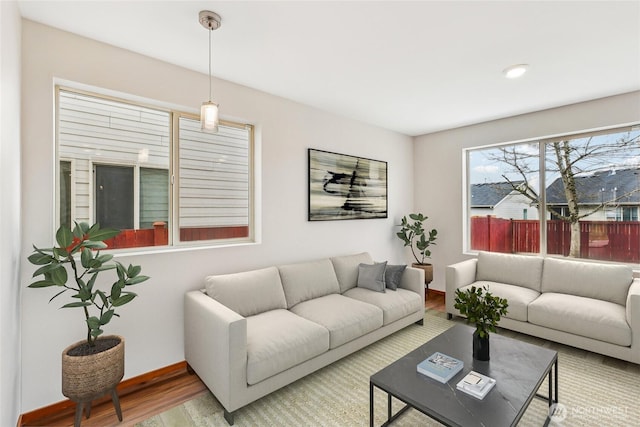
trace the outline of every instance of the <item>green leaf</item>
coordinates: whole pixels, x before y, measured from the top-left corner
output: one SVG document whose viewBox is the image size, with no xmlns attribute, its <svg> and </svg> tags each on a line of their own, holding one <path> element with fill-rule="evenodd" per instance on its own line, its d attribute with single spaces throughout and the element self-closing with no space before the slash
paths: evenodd
<svg viewBox="0 0 640 427">
<path fill-rule="evenodd" d="M 93 274 L 86 285 L 86 289 L 91 293 L 93 292 L 92 290 L 98 276 L 97 274 Z"/>
<path fill-rule="evenodd" d="M 55 268 L 51 270 L 48 274 L 55 285 L 62 286 L 66 284 L 68 277 L 67 271 L 66 270 L 62 265 L 58 264 L 58 268 Z"/>
<path fill-rule="evenodd" d="M 104 242 L 100 241 L 96 241 L 88 240 L 90 241 L 85 241 L 84 246 L 85 248 L 96 249 L 103 249 L 107 248 L 107 246 Z"/>
<path fill-rule="evenodd" d="M 114 307 L 118 307 L 126 304 L 133 300 L 137 295 L 133 293 L 126 293 L 117 299 L 112 301 L 112 304 Z"/>
<path fill-rule="evenodd" d="M 128 268 L 127 273 L 128 277 L 132 278 L 138 275 L 141 271 L 141 267 L 139 266 L 134 266 L 130 264 Z"/>
<path fill-rule="evenodd" d="M 96 338 L 102 334 L 103 332 L 103 330 L 98 328 L 91 328 L 91 333 L 92 337 Z"/>
<path fill-rule="evenodd" d="M 136 276 L 136 277 L 129 279 L 125 281 L 125 285 L 134 285 L 145 281 L 149 279 L 149 277 L 147 276 Z"/>
<path fill-rule="evenodd" d="M 93 255 L 91 250 L 86 247 L 82 250 L 81 257 L 81 263 L 84 268 L 89 268 L 91 260 L 93 260 Z"/>
<path fill-rule="evenodd" d="M 76 221 L 76 225 L 77 226 L 73 227 L 73 237 L 75 237 L 81 240 L 84 240 L 84 236 L 89 229 L 89 225 L 85 222 L 77 223 Z"/>
<path fill-rule="evenodd" d="M 100 290 L 96 290 L 96 294 L 99 296 L 100 296 L 102 302 L 105 307 L 108 303 L 108 299 L 104 292 Z"/>
<path fill-rule="evenodd" d="M 102 255 L 96 256 L 96 259 L 103 263 L 103 264 L 108 262 L 112 260 L 113 256 L 114 255 L 108 254 L 104 254 Z"/>
<path fill-rule="evenodd" d="M 122 291 L 122 287 L 119 284 L 119 282 L 115 282 L 117 283 L 114 283 L 111 289 L 111 293 L 110 297 L 112 301 L 117 300 L 120 296 Z"/>
<path fill-rule="evenodd" d="M 53 286 L 58 286 L 50 280 L 43 280 L 35 282 L 34 282 L 27 286 L 30 288 L 41 288 Z"/>
<path fill-rule="evenodd" d="M 91 303 L 87 301 L 76 301 L 78 302 L 74 302 L 63 305 L 62 308 L 74 308 L 91 306 Z"/>
<path fill-rule="evenodd" d="M 65 226 L 61 226 L 56 233 L 56 240 L 58 244 L 61 248 L 65 248 L 72 244 L 73 238 L 73 233 L 69 228 Z"/>
<path fill-rule="evenodd" d="M 101 325 L 105 325 L 109 323 L 112 318 L 114 314 L 114 310 L 109 310 L 103 314 L 100 319 L 100 323 Z"/>
<path fill-rule="evenodd" d="M 90 301 L 92 297 L 92 294 L 90 290 L 85 286 L 86 287 L 81 287 L 79 293 L 78 292 L 78 297 L 83 301 Z"/>
<path fill-rule="evenodd" d="M 92 228 L 88 233 L 89 236 L 89 240 L 94 241 L 103 241 L 112 238 L 116 236 L 120 233 L 120 230 L 110 228 L 106 228 L 100 229 L 97 223 Z"/>
<path fill-rule="evenodd" d="M 29 255 L 28 259 L 32 264 L 37 265 L 44 265 L 56 260 L 50 255 L 49 255 L 39 252 Z"/>
<path fill-rule="evenodd" d="M 90 316 L 86 321 L 89 328 L 93 330 L 94 329 L 99 329 L 101 325 L 100 323 L 100 319 L 99 319 L 95 316 Z"/>
</svg>

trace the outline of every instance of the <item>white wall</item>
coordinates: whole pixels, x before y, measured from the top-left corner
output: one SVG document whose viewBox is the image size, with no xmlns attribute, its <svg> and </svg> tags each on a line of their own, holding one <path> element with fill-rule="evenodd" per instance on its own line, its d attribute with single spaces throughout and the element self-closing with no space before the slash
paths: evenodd
<svg viewBox="0 0 640 427">
<path fill-rule="evenodd" d="M 21 227 L 20 208 L 20 60 L 21 20 L 17 2 L 0 2 L 0 201 L 0 273 L 0 425 L 7 426 L 16 425 L 20 409 L 20 314 L 19 310 L 21 289 L 19 277 L 20 257 L 20 231 Z"/>
<path fill-rule="evenodd" d="M 356 122 L 228 82 L 215 80 L 214 87 L 222 118 L 245 120 L 256 125 L 257 132 L 262 243 L 255 245 L 117 257 L 124 263 L 142 264 L 143 273 L 153 278 L 136 288 L 139 298 L 121 309 L 121 318 L 112 320 L 107 332 L 123 334 L 126 339 L 126 378 L 134 376 L 184 360 L 183 347 L 183 296 L 185 291 L 202 287 L 204 275 L 229 272 L 369 250 L 377 261 L 407 262 L 400 240 L 395 237 L 394 224 L 413 207 L 413 142 L 409 137 Z M 208 84 L 207 76 L 28 21 L 23 21 L 23 117 L 37 118 L 37 122 L 23 121 L 23 196 L 22 283 L 25 287 L 34 269 L 26 260 L 32 243 L 47 245 L 52 244 L 54 229 L 54 195 L 52 181 L 54 174 L 54 78 L 64 79 L 192 108 L 195 113 L 207 94 Z M 389 219 L 307 222 L 307 151 L 309 147 L 388 161 Z M 64 347 L 83 338 L 82 314 L 78 311 L 58 309 L 60 302 L 46 304 L 53 291 L 25 289 L 23 293 L 22 353 L 23 358 L 22 411 L 26 412 L 62 400 L 60 389 L 60 354 Z"/>
<path fill-rule="evenodd" d="M 462 149 L 470 147 L 565 133 L 633 122 L 640 120 L 640 92 L 625 94 L 548 110 L 513 117 L 421 136 L 415 138 L 414 182 L 421 184 L 415 186 L 415 209 L 422 212 L 429 217 L 428 227 L 438 228 L 438 246 L 433 248 L 434 280 L 430 286 L 434 289 L 445 290 L 445 270 L 447 265 L 469 258 L 462 253 L 463 237 L 462 233 L 463 217 L 462 205 L 463 193 L 462 168 Z"/>
</svg>

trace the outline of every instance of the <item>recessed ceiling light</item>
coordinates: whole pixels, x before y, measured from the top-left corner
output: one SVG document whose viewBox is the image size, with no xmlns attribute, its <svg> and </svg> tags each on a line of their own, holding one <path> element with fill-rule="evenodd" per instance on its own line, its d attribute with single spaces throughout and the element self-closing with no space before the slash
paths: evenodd
<svg viewBox="0 0 640 427">
<path fill-rule="evenodd" d="M 503 74 L 508 78 L 513 79 L 520 77 L 526 72 L 528 68 L 528 64 L 518 64 L 509 67 L 503 70 Z"/>
</svg>

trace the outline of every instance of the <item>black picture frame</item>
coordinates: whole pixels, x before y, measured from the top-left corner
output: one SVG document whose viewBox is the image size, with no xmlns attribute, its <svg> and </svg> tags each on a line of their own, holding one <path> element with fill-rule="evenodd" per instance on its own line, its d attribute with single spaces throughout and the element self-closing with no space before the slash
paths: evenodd
<svg viewBox="0 0 640 427">
<path fill-rule="evenodd" d="M 388 162 L 309 148 L 308 153 L 308 221 L 342 220 L 388 218 L 387 182 L 388 170 Z"/>
</svg>

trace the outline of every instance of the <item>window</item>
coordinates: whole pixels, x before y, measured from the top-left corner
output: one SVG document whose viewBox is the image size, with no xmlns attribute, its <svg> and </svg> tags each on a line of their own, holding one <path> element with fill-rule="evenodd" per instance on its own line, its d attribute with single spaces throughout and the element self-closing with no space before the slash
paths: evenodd
<svg viewBox="0 0 640 427">
<path fill-rule="evenodd" d="M 58 87 L 57 96 L 58 216 L 59 224 L 71 224 L 75 221 L 98 222 L 103 226 L 121 229 L 122 233 L 108 243 L 110 248 L 161 246 L 236 240 L 249 240 L 252 236 L 252 194 L 251 190 L 253 129 L 250 125 L 222 122 L 218 134 L 201 132 L 198 118 L 185 113 L 146 106 Z"/>
<path fill-rule="evenodd" d="M 543 140 L 466 150 L 467 182 L 467 249 L 512 253 L 535 253 L 634 263 L 640 262 L 640 223 L 637 218 L 640 205 L 640 129 L 631 127 Z"/>
</svg>

